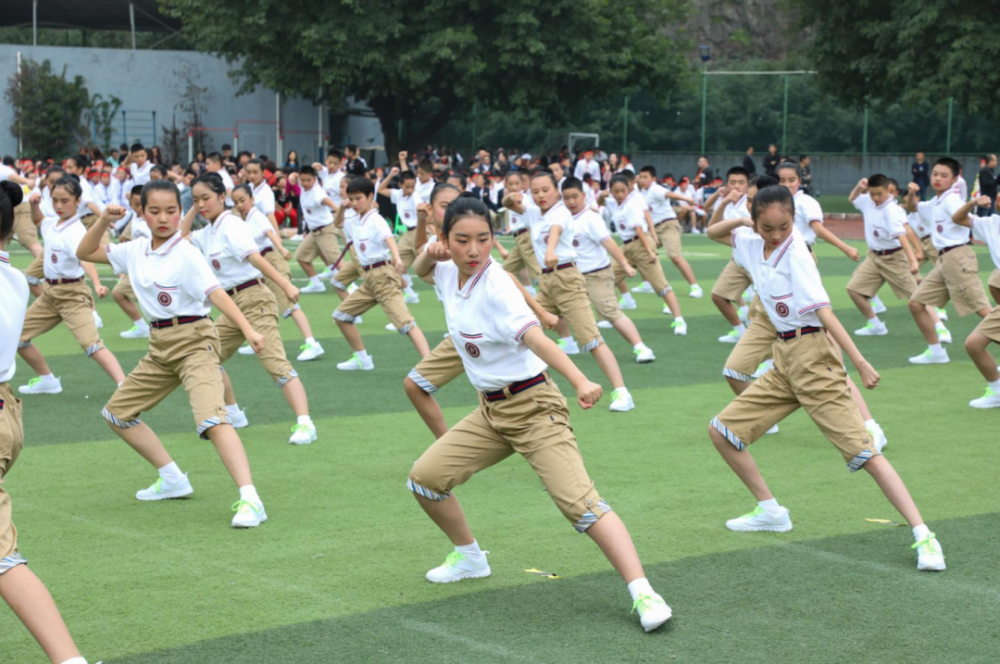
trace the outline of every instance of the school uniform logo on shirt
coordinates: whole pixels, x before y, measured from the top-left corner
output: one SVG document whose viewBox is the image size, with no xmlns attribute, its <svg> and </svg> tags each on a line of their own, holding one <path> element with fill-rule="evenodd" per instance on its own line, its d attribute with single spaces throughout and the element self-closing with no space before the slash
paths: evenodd
<svg viewBox="0 0 1000 664">
<path fill-rule="evenodd" d="M 943 233 L 943 225 L 939 224 L 937 226 L 937 232 L 939 233 Z"/>
<path fill-rule="evenodd" d="M 577 247 L 579 247 L 579 241 L 576 239 L 574 239 L 572 243 L 572 246 L 576 248 Z"/>
<path fill-rule="evenodd" d="M 58 258 L 56 253 L 52 253 L 51 256 L 51 260 L 53 264 L 59 263 L 58 262 Z"/>
<path fill-rule="evenodd" d="M 879 233 L 877 229 L 874 229 L 873 232 L 874 237 L 879 237 Z"/>
<path fill-rule="evenodd" d="M 172 298 L 170 294 L 165 292 L 160 292 L 157 296 L 158 303 L 165 307 L 169 306 L 172 302 Z"/>
<path fill-rule="evenodd" d="M 789 312 L 789 308 L 784 302 L 780 302 L 775 305 L 776 313 L 781 316 L 784 317 L 788 316 Z"/>
<path fill-rule="evenodd" d="M 478 347 L 470 342 L 465 343 L 465 350 L 470 356 L 474 358 L 478 358 L 480 354 L 480 351 Z"/>
<path fill-rule="evenodd" d="M 221 269 L 221 265 L 219 261 L 216 259 L 212 259 L 211 263 L 214 269 L 214 270 L 218 271 Z"/>
<path fill-rule="evenodd" d="M 366 247 L 365 243 L 362 242 L 360 245 L 360 249 L 363 253 L 366 249 Z"/>
</svg>

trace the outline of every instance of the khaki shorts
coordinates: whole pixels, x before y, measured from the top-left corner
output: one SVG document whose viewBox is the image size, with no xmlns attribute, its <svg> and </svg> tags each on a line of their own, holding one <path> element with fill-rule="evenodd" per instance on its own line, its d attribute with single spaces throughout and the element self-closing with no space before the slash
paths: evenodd
<svg viewBox="0 0 1000 664">
<path fill-rule="evenodd" d="M 415 237 L 416 233 L 415 229 L 409 229 L 399 238 L 398 245 L 398 250 L 400 258 L 404 265 L 408 270 L 417 256 L 415 244 Z"/>
<path fill-rule="evenodd" d="M 619 304 L 618 297 L 615 287 L 614 270 L 609 266 L 602 269 L 584 274 L 588 297 L 596 310 L 598 320 L 616 321 L 624 316 Z"/>
<path fill-rule="evenodd" d="M 961 317 L 990 307 L 989 303 L 979 275 L 978 260 L 975 252 L 971 246 L 962 246 L 940 255 L 934 268 L 921 283 L 910 299 L 926 305 L 930 305 L 941 308 L 950 300 L 954 302 L 957 313 Z"/>
<path fill-rule="evenodd" d="M 515 274 L 524 268 L 527 268 L 530 278 L 533 282 L 538 280 L 541 275 L 541 267 L 538 262 L 531 243 L 530 232 L 526 231 L 519 234 L 514 237 L 515 244 L 503 264 L 505 270 L 513 274 Z"/>
<path fill-rule="evenodd" d="M 986 317 L 981 321 L 973 331 L 982 335 L 994 342 L 1000 343 L 1000 307 L 997 307 Z"/>
<path fill-rule="evenodd" d="M 276 301 L 278 311 L 283 318 L 288 318 L 292 313 L 293 309 L 297 309 L 298 305 L 292 305 L 283 289 L 278 284 L 271 280 L 265 280 L 265 284 L 274 296 Z M 291 270 L 288 262 L 275 248 L 266 253 L 263 257 L 277 272 L 287 280 L 291 282 Z"/>
<path fill-rule="evenodd" d="M 675 217 L 661 222 L 655 225 L 655 228 L 659 242 L 666 250 L 668 257 L 672 259 L 682 256 L 682 231 L 680 223 Z"/>
<path fill-rule="evenodd" d="M 14 208 L 15 215 L 14 218 L 14 234 L 17 240 L 24 248 L 29 249 L 39 246 L 38 237 L 38 229 L 32 220 L 30 204 L 26 201 Z"/>
<path fill-rule="evenodd" d="M 15 396 L 8 383 L 0 383 L 0 437 L 0 574 L 27 561 L 18 554 L 16 529 L 12 522 L 12 509 L 10 497 L 3 489 L 3 482 L 21 452 L 23 443 L 22 404 Z"/>
<path fill-rule="evenodd" d="M 304 238 L 294 255 L 295 260 L 310 264 L 318 257 L 322 258 L 325 264 L 329 264 L 336 260 L 340 252 L 337 230 L 334 224 L 326 226 L 310 231 Z"/>
<path fill-rule="evenodd" d="M 901 250 L 886 256 L 879 256 L 870 251 L 866 257 L 855 270 L 847 286 L 848 289 L 868 298 L 873 298 L 887 281 L 898 299 L 908 299 L 917 288 L 916 278 L 909 270 L 909 262 L 904 251 Z"/>
<path fill-rule="evenodd" d="M 414 493 L 431 500 L 446 500 L 453 489 L 469 480 L 474 474 L 496 464 L 517 453 L 526 459 L 543 483 L 548 494 L 563 514 L 579 532 L 584 532 L 612 508 L 600 497 L 587 473 L 571 427 L 565 397 L 548 377 L 546 382 L 505 399 L 490 402 L 481 394 L 479 407 L 453 427 L 424 452 L 411 469 L 407 485 Z"/>
<path fill-rule="evenodd" d="M 465 372 L 463 363 L 449 335 L 411 370 L 407 377 L 428 394 L 432 394 Z"/>
<path fill-rule="evenodd" d="M 275 382 L 278 387 L 282 387 L 291 380 L 298 376 L 286 356 L 279 329 L 277 303 L 270 290 L 262 285 L 252 286 L 236 293 L 232 298 L 253 329 L 265 338 L 265 347 L 263 351 L 255 354 L 261 364 Z M 232 357 L 245 340 L 242 330 L 224 315 L 215 322 L 220 344 L 220 358 L 223 363 Z"/>
<path fill-rule="evenodd" d="M 988 286 L 995 288 L 1000 289 L 1000 269 L 994 269 L 989 278 L 988 282 Z"/>
<path fill-rule="evenodd" d="M 354 323 L 355 318 L 362 315 L 377 305 L 381 306 L 390 321 L 401 334 L 407 334 L 415 325 L 414 319 L 405 305 L 401 275 L 390 265 L 385 265 L 364 272 L 364 283 L 336 308 L 333 314 L 334 319 L 347 323 Z"/>
<path fill-rule="evenodd" d="M 762 362 L 772 357 L 773 353 L 773 347 L 776 341 L 776 330 L 760 303 L 759 297 L 755 296 L 748 315 L 750 322 L 746 330 L 734 347 L 726 361 L 722 373 L 726 377 L 745 382 L 749 382 L 753 380 L 752 376 Z"/>
<path fill-rule="evenodd" d="M 654 291 L 662 297 L 672 290 L 666 278 L 658 257 L 655 261 L 651 262 L 641 241 L 636 239 L 623 246 L 623 253 L 628 261 L 640 274 L 643 280 L 649 282 Z M 617 261 L 612 264 L 614 279 L 616 283 L 624 281 L 627 277 L 621 265 Z"/>
<path fill-rule="evenodd" d="M 590 351 L 600 345 L 603 341 L 592 310 L 584 277 L 575 266 L 541 275 L 536 298 L 539 305 L 548 312 L 565 318 L 583 351 Z"/>
<path fill-rule="evenodd" d="M 201 438 L 207 439 L 206 431 L 214 425 L 231 423 L 225 411 L 224 392 L 219 353 L 220 343 L 216 328 L 208 317 L 192 323 L 151 330 L 148 351 L 106 404 L 102 413 L 109 422 L 121 428 L 133 427 L 140 423 L 140 414 L 151 410 L 182 384 L 187 392 L 197 431 Z"/>
<path fill-rule="evenodd" d="M 742 299 L 744 291 L 751 285 L 752 281 L 747 271 L 737 265 L 734 260 L 730 259 L 713 286 L 711 293 L 732 302 L 736 302 Z"/>
<path fill-rule="evenodd" d="M 88 231 L 99 219 L 99 215 L 91 214 L 81 218 L 81 221 Z M 112 242 L 110 230 L 106 230 L 99 244 L 99 247 L 104 247 Z"/>
<path fill-rule="evenodd" d="M 840 354 L 824 331 L 784 341 L 776 340 L 774 347 L 775 367 L 740 393 L 710 424 L 740 450 L 759 439 L 767 430 L 802 406 L 827 439 L 839 450 L 851 471 L 857 471 L 870 458 L 878 454 L 851 392 Z"/>
<path fill-rule="evenodd" d="M 112 295 L 123 296 L 133 301 L 137 300 L 133 289 L 131 285 L 129 276 L 126 273 L 112 289 Z"/>
<path fill-rule="evenodd" d="M 44 259 L 42 255 L 34 258 L 27 269 L 24 271 L 28 282 L 33 285 L 40 285 L 44 284 Z"/>
<path fill-rule="evenodd" d="M 94 300 L 89 287 L 84 281 L 68 284 L 46 285 L 41 296 L 29 306 L 20 339 L 20 347 L 30 345 L 31 340 L 55 328 L 60 322 L 64 322 L 88 357 L 104 348 L 93 317 Z"/>
<path fill-rule="evenodd" d="M 938 251 L 934 246 L 930 235 L 920 240 L 920 244 L 924 257 L 919 263 L 922 265 L 928 262 L 935 264 L 939 255 Z"/>
</svg>

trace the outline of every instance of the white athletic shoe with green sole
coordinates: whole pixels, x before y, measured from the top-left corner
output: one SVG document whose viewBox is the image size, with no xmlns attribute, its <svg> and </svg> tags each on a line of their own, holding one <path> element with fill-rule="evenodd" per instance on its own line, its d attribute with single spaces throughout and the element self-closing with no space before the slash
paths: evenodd
<svg viewBox="0 0 1000 664">
<path fill-rule="evenodd" d="M 261 501 L 251 502 L 242 499 L 233 504 L 232 510 L 235 514 L 230 525 L 234 528 L 251 528 L 259 526 L 268 518 Z"/>
<path fill-rule="evenodd" d="M 651 632 L 658 628 L 668 621 L 672 615 L 672 610 L 666 603 L 661 596 L 654 592 L 651 594 L 644 593 L 639 595 L 633 603 L 632 612 L 638 611 L 641 624 L 645 632 Z"/>
<path fill-rule="evenodd" d="M 983 396 L 969 402 L 970 407 L 979 409 L 1000 408 L 1000 395 L 987 386 L 987 388 Z"/>
<path fill-rule="evenodd" d="M 454 551 L 447 555 L 445 562 L 441 565 L 427 572 L 426 579 L 433 583 L 450 583 L 468 579 L 485 578 L 492 574 L 486 558 L 488 552 L 484 551 L 481 560 L 474 560 L 458 551 Z"/>
<path fill-rule="evenodd" d="M 753 511 L 726 522 L 726 527 L 731 530 L 742 532 L 790 532 L 793 527 L 787 508 L 781 507 L 781 512 L 773 514 L 758 505 Z"/>
<path fill-rule="evenodd" d="M 152 485 L 148 489 L 141 490 L 136 493 L 136 499 L 143 501 L 155 501 L 182 498 L 193 494 L 193 488 L 190 483 L 186 473 L 180 481 L 172 483 L 160 478 Z"/>
<path fill-rule="evenodd" d="M 917 569 L 921 571 L 942 571 L 946 569 L 945 560 L 942 549 L 933 532 L 931 532 L 922 540 L 913 544 L 911 548 L 916 549 L 918 553 L 918 558 Z"/>
</svg>

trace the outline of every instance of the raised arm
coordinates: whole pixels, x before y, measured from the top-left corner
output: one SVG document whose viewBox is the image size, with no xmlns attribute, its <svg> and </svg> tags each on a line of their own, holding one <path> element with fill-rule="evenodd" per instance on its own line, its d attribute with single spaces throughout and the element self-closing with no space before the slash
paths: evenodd
<svg viewBox="0 0 1000 664">
<path fill-rule="evenodd" d="M 113 222 L 124 217 L 126 213 L 125 208 L 119 205 L 111 204 L 106 207 L 104 211 L 83 237 L 77 247 L 76 255 L 79 260 L 94 263 L 110 264 L 107 252 L 100 242 L 108 228 Z"/>
<path fill-rule="evenodd" d="M 390 171 L 387 177 L 384 178 L 381 182 L 378 189 L 378 194 L 387 197 L 391 197 L 391 190 L 388 185 L 393 178 L 398 175 L 400 171 L 398 167 L 393 167 Z"/>
<path fill-rule="evenodd" d="M 707 227 L 706 232 L 709 238 L 717 242 L 728 246 L 732 246 L 732 232 L 743 226 L 753 227 L 753 222 L 751 218 L 747 217 L 725 220 Z"/>
<path fill-rule="evenodd" d="M 518 214 L 524 214 L 523 196 L 523 192 L 514 192 L 504 196 L 502 203 L 504 207 L 513 211 Z"/>
<path fill-rule="evenodd" d="M 849 196 L 849 201 L 853 203 L 858 197 L 866 193 L 868 189 L 868 178 L 862 178 L 855 186 Z"/>
<path fill-rule="evenodd" d="M 908 184 L 907 193 L 904 200 L 904 205 L 906 210 L 911 213 L 918 211 L 918 197 L 920 189 L 918 185 L 914 182 Z"/>
<path fill-rule="evenodd" d="M 191 234 L 194 220 L 197 213 L 196 207 L 192 206 L 190 210 L 185 215 L 182 220 L 179 228 L 184 238 L 189 239 Z"/>
<path fill-rule="evenodd" d="M 964 204 L 951 216 L 954 223 L 968 227 L 971 227 L 972 223 L 970 216 L 971 211 L 976 207 L 988 207 L 991 199 L 987 196 L 979 196 L 979 197 Z"/>
</svg>

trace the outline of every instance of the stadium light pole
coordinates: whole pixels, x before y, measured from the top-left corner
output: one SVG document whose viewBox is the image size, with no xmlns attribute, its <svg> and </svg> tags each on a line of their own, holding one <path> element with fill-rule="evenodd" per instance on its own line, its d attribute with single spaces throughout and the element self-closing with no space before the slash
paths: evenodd
<svg viewBox="0 0 1000 664">
<path fill-rule="evenodd" d="M 707 101 L 707 72 L 708 64 L 711 58 L 710 45 L 699 45 L 699 55 L 703 63 L 702 105 L 701 118 L 701 154 L 705 154 L 706 146 L 706 123 Z"/>
</svg>

